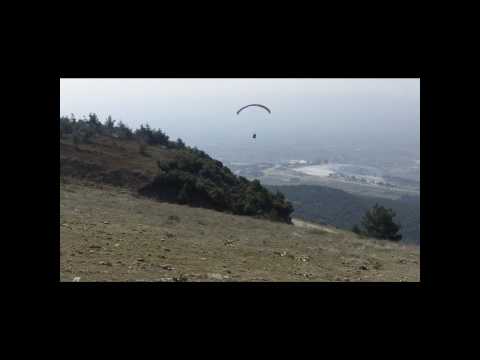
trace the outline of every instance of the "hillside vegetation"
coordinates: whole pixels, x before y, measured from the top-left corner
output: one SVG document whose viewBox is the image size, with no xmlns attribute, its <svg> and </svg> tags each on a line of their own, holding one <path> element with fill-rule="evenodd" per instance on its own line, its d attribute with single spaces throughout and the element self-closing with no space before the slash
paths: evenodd
<svg viewBox="0 0 480 360">
<path fill-rule="evenodd" d="M 199 149 L 186 146 L 182 140 L 172 141 L 160 130 L 152 129 L 147 125 L 133 131 L 120 122 L 117 126 L 110 117 L 103 125 L 94 114 L 90 114 L 88 119 L 78 120 L 73 117 L 60 117 L 60 165 L 61 175 L 129 188 L 145 196 L 168 202 L 213 209 L 234 214 L 251 216 L 289 223 L 293 208 L 280 192 L 271 193 L 256 180 L 250 181 L 243 177 L 237 176 L 221 163 Z"/>
<path fill-rule="evenodd" d="M 293 205 L 295 210 L 292 216 L 315 222 L 334 225 L 340 228 L 350 230 L 356 224 L 360 223 L 363 215 L 377 203 L 382 206 L 393 209 L 397 215 L 395 219 L 401 224 L 400 232 L 403 236 L 401 241 L 411 243 L 420 243 L 420 202 L 419 197 L 410 196 L 397 200 L 375 197 L 354 195 L 344 191 L 323 186 L 319 186 L 298 185 L 296 186 L 267 186 L 271 191 L 281 191 L 285 196 Z"/>
</svg>

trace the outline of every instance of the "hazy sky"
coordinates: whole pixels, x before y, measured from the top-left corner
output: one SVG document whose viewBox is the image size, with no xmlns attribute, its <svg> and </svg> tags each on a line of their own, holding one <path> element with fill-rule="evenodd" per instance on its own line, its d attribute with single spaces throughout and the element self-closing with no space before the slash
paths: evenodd
<svg viewBox="0 0 480 360">
<path fill-rule="evenodd" d="M 334 139 L 343 139 L 347 141 L 378 139 L 404 140 L 419 145 L 420 109 L 420 79 L 60 79 L 60 114 L 67 115 L 73 113 L 78 117 L 95 111 L 102 121 L 109 115 L 133 128 L 147 122 L 154 128 L 160 128 L 173 138 L 182 137 L 188 144 L 201 146 L 215 141 L 234 142 L 256 131 L 259 138 L 271 141 L 294 138 L 309 141 L 326 141 Z M 272 110 L 272 115 L 255 108 L 248 109 L 237 116 L 235 111 L 249 103 L 263 103 Z"/>
</svg>

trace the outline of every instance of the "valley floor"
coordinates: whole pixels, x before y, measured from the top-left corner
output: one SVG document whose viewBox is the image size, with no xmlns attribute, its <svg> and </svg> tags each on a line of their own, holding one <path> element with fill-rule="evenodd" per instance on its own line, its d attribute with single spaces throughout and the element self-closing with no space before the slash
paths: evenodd
<svg viewBox="0 0 480 360">
<path fill-rule="evenodd" d="M 287 281 L 420 281 L 419 247 L 359 238 L 350 232 L 328 227 L 324 228 L 297 220 L 291 225 L 231 215 L 209 210 L 158 202 L 138 196 L 124 189 L 98 185 L 88 185 L 62 179 L 60 189 L 60 281 Z"/>
</svg>

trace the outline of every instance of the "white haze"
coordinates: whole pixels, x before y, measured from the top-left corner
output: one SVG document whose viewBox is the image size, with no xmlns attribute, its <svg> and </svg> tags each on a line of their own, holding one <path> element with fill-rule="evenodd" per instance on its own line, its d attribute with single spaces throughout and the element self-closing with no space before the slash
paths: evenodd
<svg viewBox="0 0 480 360">
<path fill-rule="evenodd" d="M 180 137 L 189 145 L 221 154 L 228 154 L 232 158 L 244 149 L 253 156 L 268 152 L 284 151 L 287 147 L 295 153 L 294 149 L 322 149 L 343 147 L 349 151 L 370 147 L 384 153 L 408 150 L 410 155 L 419 159 L 420 130 L 420 79 L 60 79 L 60 114 L 65 115 L 72 113 L 79 117 L 95 111 L 102 121 L 109 115 L 136 129 L 142 122 L 163 130 L 173 139 Z M 260 109 L 250 108 L 236 116 L 236 110 L 249 103 L 263 103 L 273 111 L 270 115 Z M 250 135 L 257 132 L 257 140 L 253 143 Z"/>
</svg>

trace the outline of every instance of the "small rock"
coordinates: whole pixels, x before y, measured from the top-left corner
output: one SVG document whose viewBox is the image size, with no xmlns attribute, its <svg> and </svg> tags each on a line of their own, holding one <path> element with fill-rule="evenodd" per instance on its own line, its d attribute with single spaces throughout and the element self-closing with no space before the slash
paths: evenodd
<svg viewBox="0 0 480 360">
<path fill-rule="evenodd" d="M 75 282 L 79 282 L 81 278 L 82 277 L 74 277 L 72 281 Z"/>
<path fill-rule="evenodd" d="M 160 265 L 161 268 L 167 270 L 175 270 L 175 268 L 170 265 Z"/>
<path fill-rule="evenodd" d="M 185 274 L 180 274 L 180 276 L 176 277 L 173 278 L 173 281 L 178 282 L 185 282 L 189 280 L 188 276 Z"/>
<path fill-rule="evenodd" d="M 366 265 L 362 265 L 358 268 L 361 270 L 368 270 L 369 269 Z"/>
<path fill-rule="evenodd" d="M 207 260 L 207 258 L 203 257 L 201 257 L 200 260 L 205 261 L 203 260 Z M 244 261 L 245 261 L 245 260 L 244 259 Z"/>
<path fill-rule="evenodd" d="M 121 244 L 118 243 L 114 244 L 114 247 L 119 247 L 119 245 Z"/>
<path fill-rule="evenodd" d="M 109 224 L 109 222 L 107 221 L 102 222 L 105 224 Z"/>
<path fill-rule="evenodd" d="M 94 249 L 99 249 L 102 247 L 98 245 L 92 245 L 90 246 L 89 247 L 89 248 Z"/>
<path fill-rule="evenodd" d="M 312 273 L 307 273 L 295 272 L 294 275 L 297 275 L 302 276 L 306 278 L 310 278 L 314 276 L 313 275 Z"/>
<path fill-rule="evenodd" d="M 138 257 L 137 262 L 143 262 L 146 260 L 143 258 L 139 258 Z"/>
<path fill-rule="evenodd" d="M 299 256 L 297 259 L 298 261 L 305 262 L 309 261 L 311 259 L 307 256 Z"/>
<path fill-rule="evenodd" d="M 216 273 L 210 273 L 209 275 L 208 273 L 208 278 L 216 280 L 223 280 L 224 278 L 225 277 L 220 274 Z"/>
<path fill-rule="evenodd" d="M 100 260 L 99 265 L 112 266 L 112 264 L 108 261 L 101 261 Z"/>
<path fill-rule="evenodd" d="M 172 251 L 168 248 L 164 248 L 164 251 L 168 252 Z"/>
</svg>

